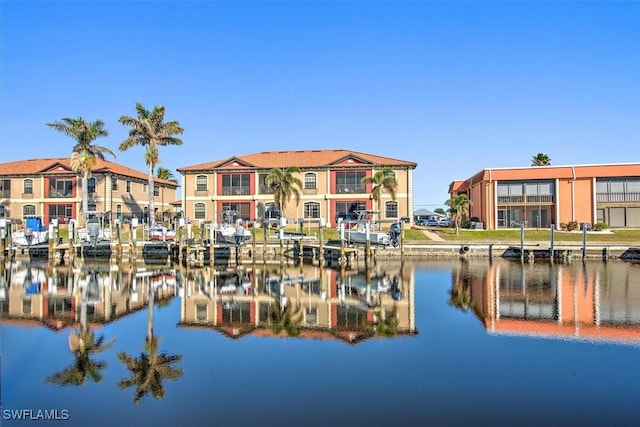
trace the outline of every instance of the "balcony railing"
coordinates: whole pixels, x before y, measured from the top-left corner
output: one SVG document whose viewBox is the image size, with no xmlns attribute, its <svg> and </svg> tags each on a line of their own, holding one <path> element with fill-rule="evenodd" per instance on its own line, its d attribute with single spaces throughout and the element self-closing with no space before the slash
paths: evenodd
<svg viewBox="0 0 640 427">
<path fill-rule="evenodd" d="M 626 192 L 628 193 L 620 192 L 614 193 L 597 193 L 596 198 L 597 202 L 640 202 L 640 192 Z"/>
<path fill-rule="evenodd" d="M 259 189 L 260 194 L 273 194 L 273 191 L 270 186 L 266 185 L 261 185 L 260 184 Z"/>
<path fill-rule="evenodd" d="M 223 185 L 222 190 L 222 194 L 225 195 L 249 195 L 250 193 L 250 187 L 248 186 L 244 186 L 224 187 Z"/>
<path fill-rule="evenodd" d="M 69 198 L 73 197 L 72 195 L 72 191 L 57 190 L 51 189 L 49 192 L 49 198 Z"/>
<path fill-rule="evenodd" d="M 353 185 L 336 185 L 335 189 L 337 194 L 350 193 L 365 193 L 366 191 L 365 187 L 361 185 L 357 184 Z"/>
<path fill-rule="evenodd" d="M 498 196 L 498 204 L 525 204 L 554 203 L 554 195 L 519 195 L 517 196 Z"/>
</svg>

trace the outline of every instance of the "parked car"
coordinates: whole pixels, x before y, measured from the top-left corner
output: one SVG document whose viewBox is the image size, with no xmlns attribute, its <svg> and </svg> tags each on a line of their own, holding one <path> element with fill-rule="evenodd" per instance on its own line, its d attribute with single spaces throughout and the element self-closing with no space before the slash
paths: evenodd
<svg viewBox="0 0 640 427">
<path fill-rule="evenodd" d="M 416 221 L 416 225 L 421 226 L 437 226 L 439 225 L 437 220 L 435 219 L 420 219 Z"/>
<path fill-rule="evenodd" d="M 447 217 L 448 218 L 440 218 L 438 221 L 438 225 L 443 227 L 447 227 L 451 226 L 451 218 Z"/>
</svg>

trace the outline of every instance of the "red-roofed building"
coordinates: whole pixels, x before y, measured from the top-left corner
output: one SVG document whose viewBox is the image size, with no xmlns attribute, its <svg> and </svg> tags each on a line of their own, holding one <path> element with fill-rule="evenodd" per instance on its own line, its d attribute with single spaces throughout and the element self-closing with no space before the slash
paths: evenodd
<svg viewBox="0 0 640 427">
<path fill-rule="evenodd" d="M 258 220 L 265 217 L 265 212 L 274 209 L 272 192 L 265 180 L 271 169 L 297 166 L 302 170 L 298 177 L 303 182 L 299 206 L 293 200 L 287 204 L 284 214 L 289 219 L 303 219 L 313 222 L 323 218 L 329 223 L 335 225 L 337 216 L 354 210 L 377 209 L 377 203 L 372 200 L 370 185 L 362 186 L 361 179 L 366 176 L 372 176 L 376 171 L 388 166 L 392 168 L 398 185 L 396 199 L 392 199 L 390 194 L 383 192 L 381 219 L 391 222 L 402 217 L 412 217 L 413 205 L 413 171 L 417 163 L 343 149 L 321 150 L 271 151 L 233 157 L 177 169 L 183 175 L 182 206 L 185 217 L 197 220 L 220 220 L 222 211 L 233 210 L 239 213 L 239 218 L 246 220 Z"/>
<path fill-rule="evenodd" d="M 52 219 L 57 219 L 62 223 L 81 218 L 82 194 L 81 187 L 82 179 L 76 172 L 72 171 L 69 158 L 54 158 L 50 159 L 34 159 L 4 163 L 0 163 L 0 218 L 22 219 L 34 215 L 42 217 L 44 224 L 48 224 Z M 128 218 L 135 217 L 142 219 L 148 215 L 148 174 L 109 161 L 96 159 L 96 163 L 88 183 L 89 191 L 89 211 L 103 212 L 108 221 L 119 217 Z M 156 218 L 160 220 L 163 212 L 173 212 L 170 202 L 174 201 L 178 184 L 155 178 L 155 201 Z"/>
</svg>

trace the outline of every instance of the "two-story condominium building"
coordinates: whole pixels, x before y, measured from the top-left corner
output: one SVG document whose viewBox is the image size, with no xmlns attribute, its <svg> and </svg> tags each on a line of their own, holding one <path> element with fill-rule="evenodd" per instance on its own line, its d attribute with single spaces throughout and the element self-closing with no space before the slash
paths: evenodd
<svg viewBox="0 0 640 427">
<path fill-rule="evenodd" d="M 398 185 L 395 201 L 388 192 L 383 192 L 381 199 L 381 221 L 397 220 L 402 217 L 412 217 L 413 204 L 412 187 L 412 175 L 417 163 L 342 149 L 322 150 L 272 151 L 233 157 L 178 169 L 183 178 L 182 197 L 184 215 L 191 219 L 221 221 L 222 212 L 232 210 L 239 213 L 237 218 L 251 221 L 265 219 L 267 213 L 275 210 L 272 191 L 266 182 L 266 178 L 272 168 L 285 168 L 298 165 L 302 173 L 296 174 L 302 183 L 300 202 L 297 206 L 293 198 L 286 206 L 284 216 L 291 220 L 305 219 L 311 222 L 324 218 L 328 224 L 335 225 L 338 215 L 360 210 L 376 210 L 379 204 L 373 201 L 371 194 L 371 185 L 361 185 L 362 178 L 370 176 L 383 167 L 391 167 Z"/>
<path fill-rule="evenodd" d="M 553 224 L 558 230 L 562 223 L 572 222 L 594 224 L 600 222 L 606 223 L 610 227 L 640 228 L 640 163 L 627 163 L 625 164 L 604 164 L 484 169 L 466 180 L 451 182 L 449 189 L 450 196 L 466 193 L 472 203 L 469 210 L 469 217 L 478 219 L 486 229 L 524 227 L 549 227 Z"/>
<path fill-rule="evenodd" d="M 70 158 L 55 158 L 51 159 L 33 159 L 0 164 L 0 218 L 22 219 L 34 215 L 42 217 L 43 223 L 47 224 L 53 219 L 57 219 L 63 224 L 72 219 L 78 219 L 82 224 L 82 178 L 70 168 Z M 117 218 L 127 219 L 133 217 L 143 220 L 148 216 L 149 191 L 147 174 L 109 161 L 97 160 L 88 182 L 89 210 L 102 213 L 107 222 Z M 170 181 L 155 179 L 154 206 L 156 217 L 159 221 L 165 212 L 170 214 L 173 210 L 169 203 L 175 201 L 177 184 Z"/>
</svg>

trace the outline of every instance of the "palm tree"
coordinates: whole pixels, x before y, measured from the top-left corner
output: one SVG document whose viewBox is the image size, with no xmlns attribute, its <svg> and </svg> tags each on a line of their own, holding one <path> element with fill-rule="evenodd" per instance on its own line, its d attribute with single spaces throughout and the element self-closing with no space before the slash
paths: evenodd
<svg viewBox="0 0 640 427">
<path fill-rule="evenodd" d="M 281 216 L 284 216 L 284 210 L 286 205 L 290 200 L 292 196 L 296 199 L 296 207 L 300 200 L 300 190 L 302 186 L 302 181 L 293 174 L 296 173 L 300 173 L 301 169 L 295 166 L 291 166 L 286 169 L 274 168 L 270 171 L 266 178 L 266 183 L 273 192 L 274 202 L 280 211 Z"/>
<path fill-rule="evenodd" d="M 103 379 L 102 371 L 106 368 L 107 363 L 103 361 L 96 361 L 92 359 L 92 355 L 104 352 L 112 346 L 115 340 L 104 345 L 104 336 L 102 335 L 96 339 L 94 332 L 87 326 L 87 294 L 89 290 L 87 285 L 80 294 L 81 302 L 80 323 L 81 327 L 79 331 L 73 330 L 68 338 L 69 349 L 75 358 L 74 362 L 62 371 L 47 378 L 45 382 L 65 386 L 73 385 L 78 386 L 82 385 L 88 380 L 98 383 Z"/>
<path fill-rule="evenodd" d="M 363 185 L 372 184 L 371 195 L 372 193 L 373 200 L 377 201 L 378 209 L 378 218 L 381 219 L 382 214 L 381 206 L 382 198 L 381 196 L 383 191 L 387 191 L 391 194 L 392 200 L 396 200 L 397 182 L 395 178 L 393 169 L 390 167 L 384 167 L 384 168 L 375 172 L 373 176 L 370 177 L 366 176 L 362 178 L 361 183 Z"/>
<path fill-rule="evenodd" d="M 177 184 L 177 180 L 171 171 L 167 168 L 159 167 L 156 173 L 157 178 L 176 183 Z M 171 214 L 170 208 L 162 212 L 162 220 L 166 222 L 166 217 L 170 218 Z M 161 192 L 162 198 L 162 205 L 164 208 L 164 192 Z"/>
<path fill-rule="evenodd" d="M 551 164 L 551 160 L 548 155 L 547 155 L 543 153 L 539 153 L 532 157 L 532 161 L 531 166 L 550 166 Z"/>
<path fill-rule="evenodd" d="M 105 160 L 105 154 L 109 154 L 115 158 L 115 154 L 108 148 L 92 144 L 97 138 L 108 136 L 108 132 L 104 127 L 104 122 L 99 119 L 93 122 L 87 122 L 84 118 L 80 117 L 76 119 L 70 118 L 64 118 L 59 122 L 48 123 L 47 126 L 51 127 L 76 140 L 76 143 L 72 149 L 71 162 L 71 168 L 82 175 L 82 208 L 85 223 L 88 209 L 89 194 L 88 193 L 88 181 L 91 171 L 95 164 L 96 159 Z"/>
<path fill-rule="evenodd" d="M 177 145 L 182 145 L 182 140 L 176 137 L 184 132 L 178 121 L 164 121 L 165 111 L 165 107 L 161 105 L 156 106 L 152 111 L 146 110 L 141 103 L 136 103 L 137 117 L 121 116 L 118 123 L 130 127 L 128 138 L 121 143 L 119 147 L 119 151 L 125 151 L 136 145 L 146 146 L 145 157 L 145 161 L 148 166 L 148 181 L 149 203 L 148 207 L 150 226 L 152 227 L 155 221 L 154 196 L 154 174 L 155 165 L 160 161 L 158 150 L 158 146 Z"/>
<path fill-rule="evenodd" d="M 131 377 L 123 379 L 118 382 L 118 388 L 122 390 L 136 385 L 136 390 L 134 398 L 134 403 L 138 404 L 145 395 L 149 394 L 158 399 L 162 399 L 165 395 L 163 380 L 176 380 L 182 376 L 183 372 L 181 368 L 175 368 L 173 364 L 182 359 L 182 355 L 170 355 L 158 351 L 159 338 L 154 336 L 153 329 L 154 289 L 150 282 L 149 285 L 148 313 L 147 326 L 147 334 L 144 346 L 144 350 L 137 358 L 122 352 L 118 353 L 118 358 L 131 373 Z"/>
<path fill-rule="evenodd" d="M 161 167 L 159 167 L 157 171 L 156 176 L 157 178 L 176 183 L 177 185 L 177 180 L 173 174 L 169 169 Z"/>
<path fill-rule="evenodd" d="M 374 325 L 375 335 L 383 337 L 392 337 L 397 335 L 397 331 L 399 322 L 398 321 L 397 308 L 398 307 L 394 306 L 391 312 L 383 316 L 384 310 L 381 306 L 374 308 L 377 319 Z"/>
<path fill-rule="evenodd" d="M 451 214 L 454 215 L 455 229 L 455 233 L 458 234 L 462 216 L 468 214 L 469 206 L 473 203 L 468 198 L 466 194 L 459 194 L 450 199 L 445 202 L 445 205 L 449 206 Z"/>
<path fill-rule="evenodd" d="M 302 313 L 300 305 L 294 310 L 292 303 L 288 303 L 283 307 L 278 296 L 274 299 L 273 310 L 270 314 L 268 320 L 268 324 L 273 334 L 278 335 L 284 330 L 288 336 L 296 337 L 300 335 L 303 314 Z"/>
</svg>

